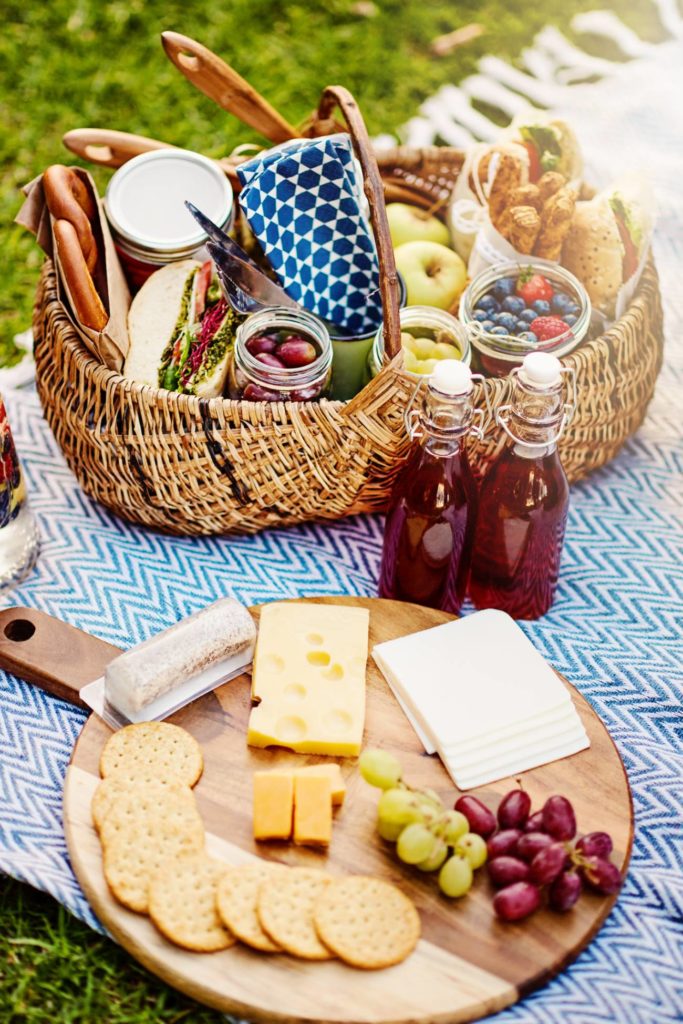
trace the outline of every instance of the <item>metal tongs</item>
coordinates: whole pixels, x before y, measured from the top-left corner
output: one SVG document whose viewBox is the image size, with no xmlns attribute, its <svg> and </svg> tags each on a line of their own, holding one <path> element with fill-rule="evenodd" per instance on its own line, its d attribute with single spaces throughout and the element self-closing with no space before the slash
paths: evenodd
<svg viewBox="0 0 683 1024">
<path fill-rule="evenodd" d="M 276 283 L 270 279 L 242 248 L 242 247 L 190 202 L 186 201 L 185 206 L 209 237 L 207 248 L 214 263 L 221 286 L 227 300 L 232 308 L 241 315 L 249 315 L 266 307 L 285 306 L 292 308 L 300 308 L 298 303 L 294 300 Z"/>
</svg>

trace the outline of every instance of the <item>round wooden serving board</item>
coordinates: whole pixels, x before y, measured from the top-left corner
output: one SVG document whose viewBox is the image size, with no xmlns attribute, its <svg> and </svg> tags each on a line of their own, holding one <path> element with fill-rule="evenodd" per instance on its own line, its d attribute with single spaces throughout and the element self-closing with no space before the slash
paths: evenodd
<svg viewBox="0 0 683 1024">
<path fill-rule="evenodd" d="M 517 925 L 499 922 L 492 911 L 492 891 L 485 868 L 479 871 L 471 893 L 460 901 L 440 896 L 435 877 L 400 865 L 391 847 L 378 837 L 375 827 L 378 792 L 361 780 L 355 760 L 341 761 L 348 788 L 345 804 L 337 813 L 329 855 L 289 844 L 254 843 L 252 836 L 252 776 L 255 769 L 325 760 L 284 751 L 249 749 L 245 737 L 250 706 L 250 677 L 245 674 L 177 713 L 171 720 L 196 736 L 204 751 L 205 769 L 195 792 L 207 831 L 207 849 L 227 862 L 242 863 L 257 857 L 326 868 L 333 874 L 373 874 L 392 880 L 415 901 L 422 921 L 422 938 L 415 952 L 399 966 L 373 972 L 354 969 L 336 961 L 310 963 L 284 955 L 264 955 L 240 945 L 216 954 L 188 953 L 166 941 L 147 918 L 128 911 L 113 900 L 103 878 L 100 844 L 91 823 L 89 805 L 98 780 L 98 758 L 111 730 L 95 715 L 88 720 L 76 746 L 64 789 L 64 824 L 72 866 L 96 914 L 118 941 L 153 973 L 203 1003 L 253 1020 L 385 1024 L 470 1021 L 499 1010 L 543 983 L 577 956 L 598 930 L 616 899 L 588 894 L 565 916 L 544 909 Z M 580 694 L 572 689 L 572 695 L 590 738 L 590 748 L 567 759 L 524 773 L 523 782 L 537 810 L 552 793 L 563 793 L 573 802 L 581 832 L 606 829 L 614 838 L 616 863 L 625 871 L 632 843 L 632 804 L 623 764 L 604 726 Z M 386 748 L 399 756 L 410 784 L 436 789 L 450 807 L 458 794 L 437 756 L 428 757 L 371 658 L 367 674 L 367 709 L 364 744 Z M 334 597 L 314 600 L 369 608 L 371 645 L 449 621 L 450 615 L 406 604 L 372 599 Z M 475 792 L 492 807 L 515 783 L 510 778 Z"/>
</svg>

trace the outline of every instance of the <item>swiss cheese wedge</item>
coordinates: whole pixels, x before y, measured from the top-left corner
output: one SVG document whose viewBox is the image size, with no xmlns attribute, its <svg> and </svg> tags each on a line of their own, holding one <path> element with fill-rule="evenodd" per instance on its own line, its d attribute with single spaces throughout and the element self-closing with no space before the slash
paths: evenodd
<svg viewBox="0 0 683 1024">
<path fill-rule="evenodd" d="M 340 756 L 357 756 L 361 749 L 365 714 L 366 666 L 368 647 L 369 612 L 365 609 L 342 606 L 295 603 L 273 603 L 262 610 L 253 671 L 252 698 L 258 705 L 251 710 L 247 742 L 255 747 L 282 746 L 295 751 Z"/>
</svg>

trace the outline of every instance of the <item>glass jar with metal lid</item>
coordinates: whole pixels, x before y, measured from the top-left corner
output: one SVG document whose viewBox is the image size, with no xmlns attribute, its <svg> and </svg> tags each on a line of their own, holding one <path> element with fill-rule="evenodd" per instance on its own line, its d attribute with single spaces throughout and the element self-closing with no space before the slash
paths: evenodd
<svg viewBox="0 0 683 1024">
<path fill-rule="evenodd" d="M 434 307 L 414 305 L 400 309 L 401 342 L 404 353 L 405 370 L 418 376 L 430 375 L 439 361 L 446 359 L 455 359 L 469 366 L 471 354 L 467 333 L 462 324 L 448 312 Z M 368 361 L 368 380 L 377 375 L 383 364 L 384 352 L 384 340 L 381 326 L 377 332 Z"/>
<path fill-rule="evenodd" d="M 156 270 L 172 262 L 193 257 L 208 258 L 202 251 L 207 238 L 185 206 L 185 200 L 191 201 L 215 223 L 226 230 L 232 226 L 234 212 L 233 191 L 225 175 L 215 162 L 192 151 L 168 148 L 142 154 L 129 161 L 117 170 L 110 181 L 105 194 L 105 208 L 116 248 L 130 285 L 135 290 Z"/>
<path fill-rule="evenodd" d="M 306 311 L 282 306 L 266 308 L 248 317 L 237 330 L 229 378 L 229 394 L 231 398 L 252 401 L 315 401 L 328 396 L 331 376 L 332 346 L 328 332 L 321 320 Z"/>
</svg>

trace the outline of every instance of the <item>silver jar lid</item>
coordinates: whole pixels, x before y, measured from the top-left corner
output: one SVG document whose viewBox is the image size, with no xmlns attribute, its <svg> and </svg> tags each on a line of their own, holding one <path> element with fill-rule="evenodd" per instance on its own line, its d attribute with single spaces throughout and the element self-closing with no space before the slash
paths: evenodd
<svg viewBox="0 0 683 1024">
<path fill-rule="evenodd" d="M 233 204 L 233 194 L 228 180 L 215 162 L 192 151 L 169 148 L 141 154 L 120 167 L 110 180 L 105 197 L 106 213 L 115 234 L 144 249 L 166 253 L 196 249 L 206 241 L 206 236 L 184 205 L 185 200 L 191 201 L 220 227 L 230 220 Z"/>
</svg>

